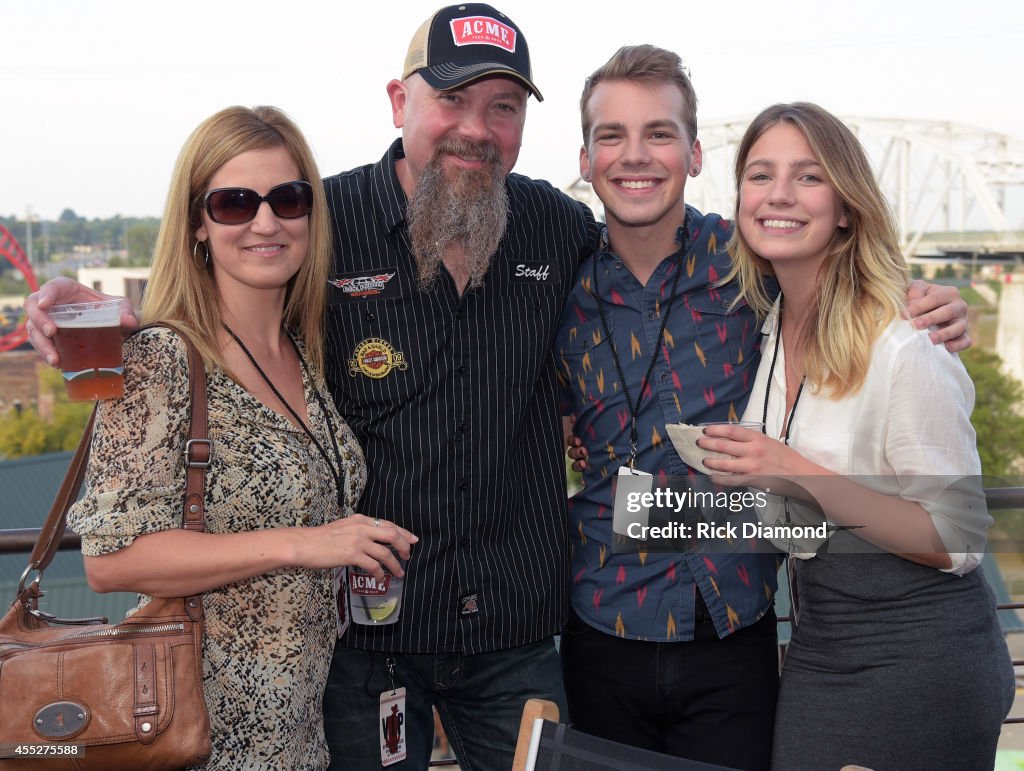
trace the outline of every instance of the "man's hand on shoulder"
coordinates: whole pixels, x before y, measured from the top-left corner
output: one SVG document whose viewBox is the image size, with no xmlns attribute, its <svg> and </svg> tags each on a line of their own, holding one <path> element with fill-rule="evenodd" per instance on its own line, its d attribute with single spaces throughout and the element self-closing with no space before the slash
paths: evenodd
<svg viewBox="0 0 1024 771">
<path fill-rule="evenodd" d="M 122 303 L 121 323 L 122 329 L 134 329 L 140 325 L 127 299 L 107 295 L 85 286 L 67 277 L 58 277 L 47 282 L 37 291 L 29 295 L 24 305 L 28 318 L 26 324 L 30 342 L 40 357 L 52 366 L 59 366 L 59 358 L 52 340 L 56 332 L 56 326 L 47 313 L 55 305 L 103 300 L 121 299 Z"/>
<path fill-rule="evenodd" d="M 908 288 L 906 311 L 913 324 L 919 329 L 935 328 L 928 334 L 934 344 L 944 344 L 949 352 L 960 352 L 970 347 L 972 342 L 968 329 L 967 304 L 961 297 L 959 290 L 955 287 L 928 283 L 921 280 L 913 280 Z"/>
</svg>

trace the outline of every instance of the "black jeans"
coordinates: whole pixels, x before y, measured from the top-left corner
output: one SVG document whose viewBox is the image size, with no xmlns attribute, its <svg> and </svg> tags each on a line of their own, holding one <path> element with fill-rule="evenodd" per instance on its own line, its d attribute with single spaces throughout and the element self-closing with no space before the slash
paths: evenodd
<svg viewBox="0 0 1024 771">
<path fill-rule="evenodd" d="M 719 640 L 710 620 L 701 620 L 700 607 L 694 641 L 664 643 L 625 639 L 594 630 L 573 613 L 561 638 L 561 658 L 572 727 L 587 733 L 630 745 L 690 759 L 751 771 L 769 768 L 778 680 L 777 620 L 773 609 L 756 623 Z"/>
</svg>

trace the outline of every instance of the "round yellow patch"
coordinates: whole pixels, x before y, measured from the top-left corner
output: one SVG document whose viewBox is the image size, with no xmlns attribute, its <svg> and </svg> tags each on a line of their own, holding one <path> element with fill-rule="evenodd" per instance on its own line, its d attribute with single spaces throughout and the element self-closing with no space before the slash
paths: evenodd
<svg viewBox="0 0 1024 771">
<path fill-rule="evenodd" d="M 408 366 L 402 352 L 394 350 L 389 342 L 380 338 L 368 338 L 357 345 L 349 362 L 349 370 L 350 376 L 355 377 L 357 373 L 361 373 L 371 378 L 378 379 L 385 377 L 394 369 L 402 371 L 406 370 Z"/>
</svg>

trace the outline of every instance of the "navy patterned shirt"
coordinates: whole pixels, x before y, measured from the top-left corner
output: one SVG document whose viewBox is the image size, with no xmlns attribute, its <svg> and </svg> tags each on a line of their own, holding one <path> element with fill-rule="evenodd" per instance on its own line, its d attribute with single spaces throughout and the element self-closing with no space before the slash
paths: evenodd
<svg viewBox="0 0 1024 771">
<path fill-rule="evenodd" d="M 778 565 L 775 555 L 744 550 L 731 553 L 672 552 L 613 553 L 612 520 L 617 472 L 629 457 L 630 413 L 592 289 L 595 262 L 601 297 L 630 398 L 635 402 L 655 349 L 665 309 L 672 308 L 651 377 L 639 408 L 637 469 L 653 474 L 655 488 L 669 477 L 695 474 L 680 458 L 666 435 L 666 424 L 738 419 L 743 412 L 760 358 L 760 333 L 753 311 L 744 303 L 729 311 L 739 289 L 734 283 L 715 286 L 731 267 L 725 246 L 731 234 L 731 223 L 714 214 L 704 215 L 688 206 L 686 223 L 677 240 L 688 245 L 663 260 L 644 287 L 608 246 L 606 234 L 598 251 L 584 262 L 571 292 L 554 344 L 562 391 L 562 414 L 576 414 L 575 433 L 583 439 L 590 453 L 584 489 L 569 501 L 572 555 L 571 603 L 575 612 L 592 627 L 621 637 L 659 641 L 690 640 L 694 634 L 696 589 L 700 591 L 720 637 L 756 622 L 771 608 Z M 672 291 L 677 271 L 682 270 L 674 295 Z"/>
</svg>

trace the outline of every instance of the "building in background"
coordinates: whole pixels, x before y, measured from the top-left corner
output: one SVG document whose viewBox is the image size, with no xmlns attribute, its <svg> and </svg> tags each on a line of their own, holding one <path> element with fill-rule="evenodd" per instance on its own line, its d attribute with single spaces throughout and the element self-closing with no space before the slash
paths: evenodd
<svg viewBox="0 0 1024 771">
<path fill-rule="evenodd" d="M 150 271 L 150 267 L 120 267 L 116 268 L 102 267 L 83 267 L 78 269 L 78 275 L 77 280 L 81 283 L 105 294 L 127 297 L 136 310 L 140 307 L 143 295 Z"/>
</svg>

